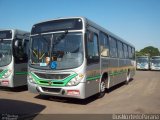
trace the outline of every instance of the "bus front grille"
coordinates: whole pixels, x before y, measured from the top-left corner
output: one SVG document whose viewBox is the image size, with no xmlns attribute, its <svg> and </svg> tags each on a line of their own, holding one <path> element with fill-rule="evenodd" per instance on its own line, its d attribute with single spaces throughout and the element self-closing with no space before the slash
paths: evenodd
<svg viewBox="0 0 160 120">
<path fill-rule="evenodd" d="M 69 76 L 71 74 L 54 74 L 40 73 L 35 73 L 39 78 L 46 79 L 50 79 L 55 80 L 53 79 L 57 80 L 61 80 Z"/>
</svg>

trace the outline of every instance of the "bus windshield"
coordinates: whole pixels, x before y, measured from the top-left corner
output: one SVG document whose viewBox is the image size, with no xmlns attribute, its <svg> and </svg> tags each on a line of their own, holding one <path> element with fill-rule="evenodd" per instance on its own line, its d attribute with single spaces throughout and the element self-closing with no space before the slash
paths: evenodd
<svg viewBox="0 0 160 120">
<path fill-rule="evenodd" d="M 160 59 L 156 59 L 152 60 L 152 63 L 156 64 L 160 64 Z"/>
<path fill-rule="evenodd" d="M 150 61 L 146 58 L 138 58 L 137 61 L 139 63 L 146 63 Z"/>
<path fill-rule="evenodd" d="M 0 41 L 0 67 L 3 66 L 8 65 L 11 61 L 12 57 L 11 50 L 11 41 L 9 40 L 2 40 L 4 41 Z"/>
<path fill-rule="evenodd" d="M 160 66 L 160 57 L 152 57 L 152 58 L 151 62 L 155 64 L 159 64 Z"/>
<path fill-rule="evenodd" d="M 59 33 L 49 34 L 39 35 L 31 37 L 31 55 L 30 64 L 33 68 L 34 67 L 42 69 L 64 69 L 75 68 L 81 65 L 83 61 L 82 37 L 82 33 L 77 32 L 75 33 L 71 32 L 73 33 L 64 32 L 66 33 Z M 51 63 L 53 63 L 55 64 L 55 68 L 51 67 Z"/>
</svg>

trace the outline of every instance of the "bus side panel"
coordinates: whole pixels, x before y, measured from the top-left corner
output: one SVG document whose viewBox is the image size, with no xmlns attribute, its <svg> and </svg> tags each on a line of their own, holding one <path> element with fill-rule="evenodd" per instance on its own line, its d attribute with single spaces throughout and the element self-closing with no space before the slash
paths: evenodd
<svg viewBox="0 0 160 120">
<path fill-rule="evenodd" d="M 131 78 L 133 78 L 135 74 L 135 68 L 132 68 L 131 73 Z"/>
<path fill-rule="evenodd" d="M 109 70 L 109 64 L 110 66 L 109 58 L 105 57 L 101 57 L 101 74 L 108 73 Z M 109 83 L 109 85 L 114 83 L 111 83 L 113 82 L 108 81 L 110 79 L 107 80 L 106 84 L 106 88 L 108 88 L 109 87 L 107 82 L 110 82 Z M 109 75 L 110 74 L 108 74 L 108 75 Z"/>
<path fill-rule="evenodd" d="M 131 62 L 132 69 L 131 67 L 131 78 L 133 78 L 135 74 L 136 68 L 136 63 L 133 59 Z"/>
<path fill-rule="evenodd" d="M 86 89 L 85 87 L 86 91 L 85 89 L 86 94 L 85 92 L 86 97 L 88 97 L 95 94 L 99 92 L 99 87 L 100 73 L 100 63 L 96 64 L 94 64 L 87 66 L 86 71 L 87 71 L 86 76 L 86 87 L 85 85 Z"/>
<path fill-rule="evenodd" d="M 129 75 L 130 73 L 130 78 L 134 78 L 133 77 L 135 74 L 134 63 L 135 65 L 134 61 L 130 60 L 128 60 L 128 62 L 127 66 L 129 67 L 126 69 L 130 71 Z"/>
<path fill-rule="evenodd" d="M 127 71 L 126 67 L 128 66 L 127 60 L 125 59 L 119 59 L 119 70 L 120 82 L 122 82 L 126 80 L 127 76 Z"/>
<path fill-rule="evenodd" d="M 118 63 L 118 59 L 116 58 L 111 58 L 109 61 L 110 65 L 109 63 L 109 71 L 110 81 L 110 85 L 109 86 L 111 87 L 119 83 L 120 83 L 119 78 L 119 76 L 115 73 L 117 73 L 119 64 Z"/>
<path fill-rule="evenodd" d="M 22 63 L 16 64 L 15 62 L 14 67 L 14 76 L 13 83 L 15 87 L 20 86 L 27 85 L 27 63 Z"/>
</svg>

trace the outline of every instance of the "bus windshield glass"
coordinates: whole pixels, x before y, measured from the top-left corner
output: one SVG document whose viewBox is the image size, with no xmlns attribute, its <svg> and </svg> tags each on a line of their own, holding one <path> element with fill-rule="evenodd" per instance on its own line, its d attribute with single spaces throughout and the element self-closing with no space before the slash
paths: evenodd
<svg viewBox="0 0 160 120">
<path fill-rule="evenodd" d="M 64 33 L 57 33 L 51 34 L 39 35 L 31 37 L 31 57 L 30 62 L 29 62 L 32 67 L 34 67 L 42 69 L 64 69 L 75 68 L 81 65 L 83 61 L 82 37 L 82 33 L 78 32 L 78 33 L 73 32 L 71 33 L 66 32 Z"/>
<path fill-rule="evenodd" d="M 137 61 L 139 63 L 148 63 L 149 62 L 148 58 L 138 58 Z"/>
<path fill-rule="evenodd" d="M 155 60 L 152 60 L 152 63 L 156 64 L 160 64 L 160 59 L 158 60 L 159 59 Z"/>
<path fill-rule="evenodd" d="M 6 30 L 4 31 L 0 31 L 0 39 L 11 39 L 12 37 L 12 31 L 10 30 Z"/>
<path fill-rule="evenodd" d="M 152 57 L 152 58 L 151 62 L 155 64 L 160 64 L 160 57 Z"/>
<path fill-rule="evenodd" d="M 11 41 L 9 40 L 2 40 L 4 41 L 0 41 L 0 67 L 7 65 L 11 62 L 12 57 L 11 52 Z"/>
</svg>

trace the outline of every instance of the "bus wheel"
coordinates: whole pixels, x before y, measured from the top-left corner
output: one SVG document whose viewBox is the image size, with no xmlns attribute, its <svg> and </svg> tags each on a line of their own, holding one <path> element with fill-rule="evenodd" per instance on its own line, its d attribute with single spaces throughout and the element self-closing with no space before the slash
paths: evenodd
<svg viewBox="0 0 160 120">
<path fill-rule="evenodd" d="M 98 98 L 100 98 L 104 97 L 106 90 L 105 92 L 106 87 L 106 83 L 104 79 L 103 78 L 100 84 L 100 91 L 98 95 Z"/>
<path fill-rule="evenodd" d="M 129 84 L 130 76 L 130 70 L 128 70 L 126 81 L 127 82 L 125 82 L 127 86 Z"/>
</svg>

